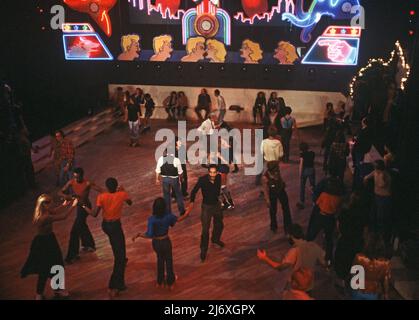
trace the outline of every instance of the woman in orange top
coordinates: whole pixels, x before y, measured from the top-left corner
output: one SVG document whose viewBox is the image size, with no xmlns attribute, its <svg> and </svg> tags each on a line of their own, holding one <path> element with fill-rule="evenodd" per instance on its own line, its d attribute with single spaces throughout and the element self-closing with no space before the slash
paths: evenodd
<svg viewBox="0 0 419 320">
<path fill-rule="evenodd" d="M 363 267 L 365 276 L 364 283 L 364 288 L 352 291 L 352 298 L 355 300 L 377 300 L 381 297 L 387 300 L 389 297 L 388 293 L 389 289 L 390 271 L 390 260 L 385 257 L 385 245 L 382 236 L 378 234 L 370 234 L 363 251 L 357 254 L 352 265 Z"/>
</svg>

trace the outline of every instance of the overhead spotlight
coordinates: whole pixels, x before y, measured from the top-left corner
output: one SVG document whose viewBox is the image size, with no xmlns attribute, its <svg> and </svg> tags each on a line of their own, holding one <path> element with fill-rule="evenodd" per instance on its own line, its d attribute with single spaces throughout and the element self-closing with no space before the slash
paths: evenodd
<svg viewBox="0 0 419 320">
<path fill-rule="evenodd" d="M 121 66 L 118 64 L 116 64 L 116 68 L 119 68 Z"/>
</svg>

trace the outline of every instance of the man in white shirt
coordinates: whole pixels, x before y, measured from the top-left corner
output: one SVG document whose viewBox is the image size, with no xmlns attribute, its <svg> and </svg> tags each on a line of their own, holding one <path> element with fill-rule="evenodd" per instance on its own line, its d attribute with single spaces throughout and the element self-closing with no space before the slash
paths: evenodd
<svg viewBox="0 0 419 320">
<path fill-rule="evenodd" d="M 260 185 L 261 181 L 261 177 L 266 170 L 267 163 L 273 161 L 280 161 L 283 156 L 283 147 L 281 142 L 278 138 L 278 133 L 276 127 L 272 124 L 268 129 L 268 138 L 263 140 L 261 146 L 261 152 L 263 160 L 263 170 L 260 174 L 256 176 L 256 185 Z"/>
<path fill-rule="evenodd" d="M 226 105 L 224 97 L 220 95 L 220 92 L 217 88 L 214 92 L 215 98 L 216 96 L 217 108 L 219 112 L 218 120 L 218 124 L 219 123 L 223 122 L 225 114 L 226 114 Z"/>
<path fill-rule="evenodd" d="M 207 162 L 208 164 L 208 158 L 210 154 L 211 150 L 211 140 L 213 136 L 217 136 L 218 135 L 214 135 L 214 130 L 220 128 L 218 127 L 220 126 L 215 124 L 217 118 L 215 112 L 211 112 L 206 120 L 202 122 L 202 124 L 198 127 L 198 131 L 201 135 L 202 147 L 206 152 L 206 157 L 202 160 L 203 162 L 202 164 L 204 167 Z M 213 148 L 217 148 L 217 141 L 213 141 Z"/>
<path fill-rule="evenodd" d="M 180 187 L 180 180 L 183 172 L 180 160 L 172 154 L 168 155 L 166 150 L 163 155 L 158 159 L 156 169 L 156 184 L 159 185 L 160 181 L 159 177 L 161 176 L 162 184 L 163 194 L 166 204 L 167 210 L 171 213 L 171 188 L 174 191 L 178 208 L 180 215 L 183 215 L 185 212 L 184 201 L 182 193 Z"/>
</svg>

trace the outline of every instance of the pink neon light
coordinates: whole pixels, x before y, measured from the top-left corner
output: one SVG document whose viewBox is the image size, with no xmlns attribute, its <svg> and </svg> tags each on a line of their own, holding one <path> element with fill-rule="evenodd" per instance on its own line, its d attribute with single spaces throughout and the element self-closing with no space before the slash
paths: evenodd
<svg viewBox="0 0 419 320">
<path fill-rule="evenodd" d="M 158 3 L 156 6 L 152 4 L 150 0 L 147 0 L 147 12 L 149 16 L 153 11 L 156 12 L 160 13 L 164 19 L 176 20 L 180 20 L 185 11 L 180 9 L 176 12 L 172 13 L 168 7 L 164 10 L 162 4 Z"/>
<path fill-rule="evenodd" d="M 248 23 L 253 24 L 255 20 L 256 19 L 261 20 L 265 20 L 268 22 L 272 19 L 275 14 L 281 14 L 282 12 L 281 10 L 282 0 L 278 0 L 277 6 L 273 6 L 270 12 L 268 12 L 261 14 L 256 14 L 251 17 L 246 17 L 245 13 L 243 12 L 238 12 L 234 17 L 235 19 L 240 21 L 243 23 Z M 295 9 L 295 5 L 293 1 L 294 0 L 284 0 L 286 1 L 285 10 L 284 12 L 289 13 L 294 13 Z"/>
<path fill-rule="evenodd" d="M 205 0 L 198 6 L 197 7 L 197 14 L 200 15 L 206 13 L 210 13 L 208 14 L 215 15 L 216 13 L 216 6 L 209 0 Z"/>
<path fill-rule="evenodd" d="M 329 40 L 320 40 L 319 43 L 320 46 L 328 46 L 327 53 L 328 57 L 332 62 L 339 63 L 346 63 L 349 57 L 352 52 L 353 47 L 350 46 L 346 41 L 342 40 L 335 39 L 331 39 Z"/>
</svg>

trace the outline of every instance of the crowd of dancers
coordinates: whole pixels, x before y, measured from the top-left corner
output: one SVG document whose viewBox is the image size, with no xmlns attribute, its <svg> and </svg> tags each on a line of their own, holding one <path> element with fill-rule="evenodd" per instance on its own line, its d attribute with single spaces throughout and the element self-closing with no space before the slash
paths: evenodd
<svg viewBox="0 0 419 320">
<path fill-rule="evenodd" d="M 255 124 L 263 124 L 264 138 L 260 147 L 263 169 L 254 182 L 260 189 L 260 195 L 265 199 L 269 214 L 271 232 L 278 233 L 277 208 L 279 202 L 282 209 L 284 234 L 292 246 L 280 262 L 273 261 L 264 250 L 257 250 L 257 257 L 278 270 L 289 269 L 293 271 L 283 294 L 284 299 L 312 299 L 310 294 L 315 286 L 314 279 L 316 263 L 324 266 L 324 272 L 334 271 L 344 287 L 349 288 L 353 298 L 368 299 L 388 298 L 388 283 L 390 275 L 389 250 L 395 234 L 392 228 L 392 166 L 394 162 L 389 151 L 383 160 L 376 161 L 373 168 L 364 165 L 364 157 L 371 148 L 367 118 L 363 119 L 358 133 L 353 138 L 348 115 L 345 111 L 337 113 L 329 103 L 325 115 L 323 149 L 325 178 L 316 182 L 315 155 L 307 142 L 299 141 L 299 161 L 300 195 L 295 207 L 298 211 L 309 205 L 312 209 L 307 231 L 293 222 L 286 184 L 281 175 L 281 163 L 290 163 L 292 135 L 297 129 L 296 120 L 282 98 L 273 93 L 267 103 L 263 91 L 257 96 L 253 110 Z M 107 178 L 104 189 L 86 178 L 82 168 L 76 166 L 74 146 L 59 130 L 53 145 L 56 162 L 57 182 L 61 187 L 59 194 L 64 201 L 57 208 L 53 205 L 51 196 L 44 194 L 37 199 L 33 222 L 38 231 L 32 243 L 28 258 L 21 272 L 22 277 L 32 274 L 38 274 L 36 298 L 43 300 L 47 279 L 53 276 L 51 266 L 77 263 L 81 246 L 84 252 L 95 252 L 96 245 L 87 223 L 87 216 L 102 216 L 102 229 L 109 239 L 114 257 L 114 265 L 108 286 L 110 297 L 115 297 L 125 290 L 125 271 L 128 259 L 126 255 L 126 242 L 121 220 L 124 203 L 132 205 L 131 197 L 114 177 Z M 208 143 L 206 156 L 200 163 L 208 172 L 201 176 L 188 194 L 186 142 L 176 138 L 174 152 L 165 151 L 158 160 L 155 168 L 156 183 L 162 187 L 162 196 L 154 200 L 152 214 L 147 221 L 147 230 L 132 237 L 133 242 L 139 237 L 150 239 L 157 258 L 156 286 L 172 289 L 176 282 L 169 229 L 188 217 L 193 210 L 198 192 L 202 192 L 201 219 L 200 261 L 206 261 L 210 241 L 222 249 L 225 245 L 222 238 L 225 211 L 234 209 L 236 205 L 230 190 L 228 178 L 230 167 L 234 166 L 233 174 L 240 170 L 233 151 L 234 136 L 227 141 L 220 139 L 215 149 Z M 195 110 L 203 120 L 198 129 L 205 141 L 210 142 L 217 128 L 233 129 L 224 120 L 227 105 L 219 90 L 215 91 L 217 109 L 212 107 L 203 88 Z M 144 124 L 147 128 L 155 105 L 150 96 L 137 89 L 134 95 L 126 93 L 121 109 L 130 129 L 130 146 L 137 146 L 141 107 L 145 103 L 146 115 Z M 75 209 L 77 213 L 71 231 L 67 254 L 64 260 L 53 230 L 53 224 L 68 217 Z M 186 97 L 173 92 L 164 102 L 169 119 L 183 117 L 187 107 Z M 351 266 L 355 263 L 366 268 L 366 288 L 356 290 L 349 287 Z M 352 193 L 345 185 L 345 174 L 348 170 L 347 157 L 351 151 L 353 162 Z M 324 232 L 325 246 L 321 247 L 314 242 L 320 232 Z M 89 202 L 90 191 L 99 192 L 94 206 Z M 309 180 L 311 201 L 306 201 L 306 185 Z M 175 215 L 171 204 L 172 198 L 176 201 L 179 215 Z M 57 296 L 68 296 L 66 290 L 55 290 Z M 205 111 L 204 117 L 199 113 Z"/>
</svg>

